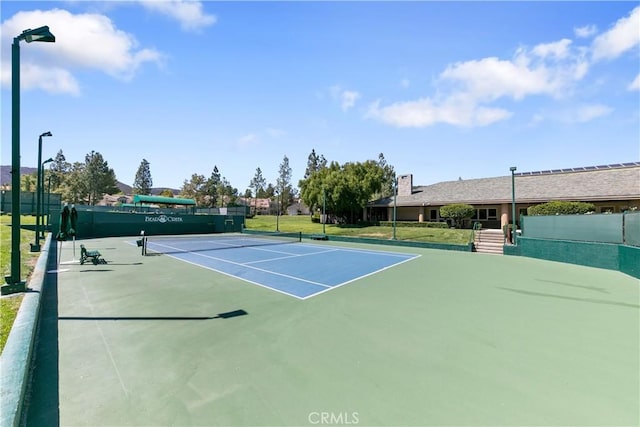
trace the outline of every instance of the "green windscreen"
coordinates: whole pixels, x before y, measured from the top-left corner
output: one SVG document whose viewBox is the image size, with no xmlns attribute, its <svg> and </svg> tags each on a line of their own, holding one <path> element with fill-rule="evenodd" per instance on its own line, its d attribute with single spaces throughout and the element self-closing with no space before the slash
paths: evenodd
<svg viewBox="0 0 640 427">
<path fill-rule="evenodd" d="M 610 243 L 623 244 L 623 214 L 595 214 L 593 215 L 568 215 L 546 216 L 526 216 L 522 217 L 522 229 L 523 237 L 530 238 Z"/>
</svg>

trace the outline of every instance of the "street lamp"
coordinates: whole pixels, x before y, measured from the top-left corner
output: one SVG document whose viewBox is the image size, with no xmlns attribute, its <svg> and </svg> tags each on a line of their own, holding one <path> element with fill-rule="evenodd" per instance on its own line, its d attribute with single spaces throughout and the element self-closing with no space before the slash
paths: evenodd
<svg viewBox="0 0 640 427">
<path fill-rule="evenodd" d="M 35 244 L 31 244 L 31 252 L 39 252 L 41 248 L 39 243 L 40 235 L 39 229 L 40 229 L 41 196 L 42 180 L 42 138 L 46 136 L 50 137 L 53 134 L 49 131 L 40 135 L 38 141 L 38 161 L 36 193 L 36 226 L 35 230 L 36 234 L 35 239 Z"/>
<path fill-rule="evenodd" d="M 326 214 L 326 192 L 324 186 L 323 188 L 323 212 L 322 217 L 323 231 L 323 235 L 327 233 L 325 233 L 326 219 L 327 221 Z"/>
<path fill-rule="evenodd" d="M 39 194 L 40 208 L 38 212 L 39 213 L 40 223 L 37 222 L 37 225 L 40 229 L 40 239 L 44 239 L 45 224 L 44 219 L 44 202 L 45 204 L 44 195 L 44 165 L 54 161 L 54 158 L 50 158 L 41 163 L 40 168 L 40 175 L 39 184 L 40 190 Z M 47 224 L 48 222 L 48 216 L 47 218 Z"/>
<path fill-rule="evenodd" d="M 280 202 L 280 192 L 278 191 L 276 191 L 276 201 L 277 205 L 276 212 L 276 231 L 279 232 L 279 222 Z"/>
<path fill-rule="evenodd" d="M 398 181 L 397 176 L 394 182 L 394 195 L 393 216 L 393 240 L 396 240 L 396 223 L 397 203 L 397 197 Z"/>
<path fill-rule="evenodd" d="M 515 192 L 515 176 L 514 172 L 518 169 L 514 166 L 510 168 L 512 179 L 512 226 L 511 243 L 515 245 L 516 243 L 516 215 Z"/>
<path fill-rule="evenodd" d="M 47 178 L 48 183 L 47 188 L 47 220 L 46 227 L 47 231 L 49 229 L 50 221 L 50 205 L 51 179 L 52 175 L 50 170 L 50 173 Z"/>
<path fill-rule="evenodd" d="M 5 277 L 6 284 L 13 285 L 6 293 L 24 291 L 24 283 L 20 277 L 20 217 L 21 213 L 20 198 L 20 50 L 19 41 L 24 40 L 28 43 L 35 41 L 44 42 L 55 42 L 55 37 L 49 30 L 48 25 L 33 30 L 29 29 L 13 39 L 12 48 L 12 159 L 11 171 L 12 175 L 12 235 L 11 258 L 11 275 Z"/>
</svg>

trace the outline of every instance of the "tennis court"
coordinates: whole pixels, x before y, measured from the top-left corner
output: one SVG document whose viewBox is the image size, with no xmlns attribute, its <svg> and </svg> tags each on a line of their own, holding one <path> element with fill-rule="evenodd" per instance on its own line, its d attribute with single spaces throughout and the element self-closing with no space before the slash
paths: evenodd
<svg viewBox="0 0 640 427">
<path fill-rule="evenodd" d="M 52 250 L 44 293 L 34 375 L 27 410 L 29 426 L 310 426 L 318 425 L 407 426 L 559 426 L 634 426 L 639 424 L 640 306 L 638 280 L 619 272 L 526 258 L 410 248 L 399 248 L 335 242 L 316 242 L 223 249 L 173 243 L 161 253 L 150 250 L 144 258 L 132 237 L 82 240 L 88 250 L 99 250 L 109 264 L 99 265 L 73 263 L 72 242 L 64 242 L 60 252 Z M 299 264 L 319 264 L 323 251 L 337 249 L 328 273 L 352 264 L 357 257 L 372 258 L 381 255 L 388 268 L 371 262 L 347 286 L 335 286 L 351 279 L 347 274 L 320 281 L 332 290 L 310 298 L 246 281 L 247 267 L 286 261 L 287 268 L 270 266 L 260 281 L 278 271 L 305 280 L 321 279 L 297 268 Z M 243 269 L 238 275 L 221 270 L 229 264 Z"/>
<path fill-rule="evenodd" d="M 272 233 L 264 235 L 230 234 L 179 237 L 173 236 L 153 237 L 147 244 L 148 254 L 162 254 L 221 273 L 301 299 L 306 299 L 416 258 L 419 255 L 375 250 L 353 249 L 328 245 L 302 244 L 300 233 Z"/>
</svg>

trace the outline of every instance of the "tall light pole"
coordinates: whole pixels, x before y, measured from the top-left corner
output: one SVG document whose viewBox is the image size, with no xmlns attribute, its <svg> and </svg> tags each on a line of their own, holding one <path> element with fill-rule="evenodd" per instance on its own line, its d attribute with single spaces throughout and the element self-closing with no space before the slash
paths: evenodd
<svg viewBox="0 0 640 427">
<path fill-rule="evenodd" d="M 38 153 L 36 194 L 36 213 L 35 244 L 31 244 L 31 252 L 39 252 L 41 248 L 39 243 L 40 235 L 40 222 L 41 200 L 42 176 L 42 138 L 46 136 L 50 137 L 53 134 L 49 131 L 41 134 L 38 139 Z"/>
<path fill-rule="evenodd" d="M 279 232 L 279 221 L 280 203 L 280 193 L 278 190 L 276 193 L 276 201 L 277 205 L 276 214 L 276 231 Z"/>
<path fill-rule="evenodd" d="M 47 190 L 47 218 L 46 229 L 49 229 L 50 219 L 50 205 L 51 177 L 52 177 L 51 172 L 51 170 L 47 180 L 48 181 Z"/>
<path fill-rule="evenodd" d="M 322 217 L 323 231 L 323 235 L 327 233 L 325 233 L 326 219 L 327 221 L 326 214 L 326 192 L 324 186 L 323 188 L 323 213 Z"/>
<path fill-rule="evenodd" d="M 394 195 L 393 216 L 393 240 L 396 240 L 396 223 L 397 203 L 398 181 L 397 176 L 394 182 Z"/>
<path fill-rule="evenodd" d="M 40 239 L 44 239 L 45 224 L 44 219 L 44 202 L 45 204 L 44 195 L 44 165 L 54 161 L 54 158 L 50 158 L 41 163 L 40 168 L 40 177 L 39 182 L 40 192 L 39 190 L 40 198 L 39 197 L 40 206 L 39 213 L 40 223 L 37 224 L 40 230 Z M 37 245 L 40 242 L 36 241 L 36 242 Z"/>
<path fill-rule="evenodd" d="M 8 285 L 15 285 L 15 289 L 5 291 L 8 292 L 18 292 L 24 290 L 24 283 L 21 279 L 20 268 L 20 217 L 21 213 L 20 198 L 20 49 L 19 42 L 24 40 L 28 43 L 35 41 L 42 42 L 55 42 L 55 37 L 49 30 L 48 25 L 31 30 L 29 29 L 24 31 L 18 36 L 13 39 L 12 48 L 12 165 L 11 169 L 12 177 L 12 235 L 11 258 L 11 275 L 4 278 Z"/>
<path fill-rule="evenodd" d="M 510 168 L 512 179 L 512 226 L 511 243 L 516 244 L 516 215 L 515 192 L 515 171 L 518 169 L 514 166 Z"/>
</svg>

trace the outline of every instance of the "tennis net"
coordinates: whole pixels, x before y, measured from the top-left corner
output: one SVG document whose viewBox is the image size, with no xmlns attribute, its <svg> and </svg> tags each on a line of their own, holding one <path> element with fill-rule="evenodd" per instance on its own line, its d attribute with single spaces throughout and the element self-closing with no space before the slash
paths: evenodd
<svg viewBox="0 0 640 427">
<path fill-rule="evenodd" d="M 170 253 L 193 252 L 232 249 L 272 245 L 276 245 L 301 242 L 302 236 L 302 232 L 257 232 L 253 231 L 250 233 L 223 233 L 200 235 L 174 235 L 148 236 L 145 240 L 145 253 L 150 252 L 169 254 Z"/>
</svg>

